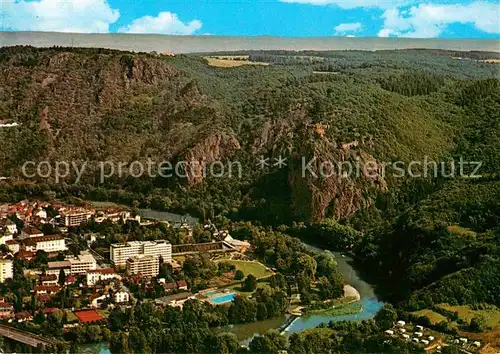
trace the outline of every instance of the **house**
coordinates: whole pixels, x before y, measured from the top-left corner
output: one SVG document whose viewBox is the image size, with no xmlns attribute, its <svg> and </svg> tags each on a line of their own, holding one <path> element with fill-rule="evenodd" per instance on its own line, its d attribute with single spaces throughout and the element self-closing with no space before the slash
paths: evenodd
<svg viewBox="0 0 500 354">
<path fill-rule="evenodd" d="M 422 338 L 421 343 L 425 345 L 429 345 L 429 341 L 424 339 L 423 340 Z"/>
<path fill-rule="evenodd" d="M 181 280 L 177 281 L 177 287 L 180 291 L 181 290 L 187 291 L 188 289 L 188 288 L 187 284 L 185 280 Z"/>
<path fill-rule="evenodd" d="M 481 346 L 481 343 L 478 341 L 474 341 L 473 343 L 473 347 L 474 345 L 477 349 L 478 348 Z"/>
<path fill-rule="evenodd" d="M 414 335 L 418 337 L 422 337 L 423 335 L 423 333 L 421 332 L 415 332 Z"/>
<path fill-rule="evenodd" d="M 51 308 L 45 308 L 43 311 L 44 314 L 47 315 L 48 315 L 57 311 L 59 311 L 59 309 L 54 307 L 49 307 Z"/>
<path fill-rule="evenodd" d="M 14 308 L 12 303 L 6 302 L 0 302 L 0 319 L 11 318 L 14 316 Z"/>
<path fill-rule="evenodd" d="M 124 303 L 128 303 L 130 300 L 130 296 L 128 292 L 121 290 L 114 293 L 114 299 L 115 303 L 120 304 Z"/>
<path fill-rule="evenodd" d="M 403 334 L 402 337 L 406 340 L 407 340 L 411 337 L 407 334 Z"/>
<path fill-rule="evenodd" d="M 106 292 L 105 294 L 92 294 L 90 297 L 90 306 L 94 308 L 100 308 L 105 301 L 105 300 L 109 298 L 109 296 Z"/>
<path fill-rule="evenodd" d="M 162 288 L 163 287 L 165 292 L 171 292 L 175 290 L 176 288 L 177 287 L 175 282 L 170 282 L 172 283 L 166 283 L 162 284 Z"/>
<path fill-rule="evenodd" d="M 435 338 L 433 336 L 429 336 L 428 339 L 429 341 L 433 341 Z"/>
<path fill-rule="evenodd" d="M 116 271 L 112 268 L 98 268 L 100 269 L 87 270 L 86 274 L 86 278 L 87 286 L 91 286 L 90 287 L 94 286 L 97 282 L 113 279 L 121 279 L 121 276 L 115 272 Z"/>
<path fill-rule="evenodd" d="M 25 311 L 21 312 L 15 313 L 15 318 L 19 323 L 27 321 L 31 321 L 33 318 L 33 317 L 29 312 Z"/>
<path fill-rule="evenodd" d="M 35 259 L 36 254 L 35 252 L 23 250 L 21 249 L 16 255 L 17 258 L 21 260 L 26 260 L 28 261 L 33 259 L 34 257 Z"/>
<path fill-rule="evenodd" d="M 5 243 L 6 245 L 13 254 L 15 254 L 19 252 L 20 250 L 20 245 L 18 241 L 14 240 L 7 240 Z"/>
<path fill-rule="evenodd" d="M 402 327 L 405 326 L 406 322 L 401 320 L 399 320 L 398 322 L 397 320 L 397 325 L 398 327 Z"/>
<path fill-rule="evenodd" d="M 419 343 L 419 339 L 418 338 L 414 338 L 411 340 L 417 343 Z"/>
<path fill-rule="evenodd" d="M 17 233 L 18 232 L 17 227 L 17 226 L 14 222 L 7 218 L 5 218 L 0 220 L 0 233 L 5 233 L 11 235 L 13 235 Z"/>
<path fill-rule="evenodd" d="M 37 285 L 39 286 L 35 286 L 35 294 L 39 295 L 40 294 L 52 295 L 57 294 L 60 290 L 60 289 L 59 285 L 43 286 L 45 285 Z"/>
<path fill-rule="evenodd" d="M 75 283 L 76 283 L 77 277 L 71 274 L 67 276 L 66 275 L 65 284 L 66 285 L 71 285 Z"/>
<path fill-rule="evenodd" d="M 192 293 L 188 292 L 183 292 L 185 293 L 181 293 L 163 297 L 154 300 L 158 304 L 172 306 L 178 307 L 182 307 L 183 303 L 188 300 L 190 299 L 194 299 L 195 297 Z"/>
<path fill-rule="evenodd" d="M 25 225 L 21 231 L 21 233 L 19 237 L 17 238 L 22 239 L 24 239 L 32 237 L 40 237 L 44 236 L 43 232 L 34 227 L 30 225 Z"/>
<path fill-rule="evenodd" d="M 392 335 L 395 333 L 391 330 L 387 330 L 384 332 L 388 335 Z"/>
<path fill-rule="evenodd" d="M 398 330 L 402 333 L 405 333 L 406 331 L 406 329 L 402 328 L 401 328 Z"/>
<path fill-rule="evenodd" d="M 58 275 L 54 274 L 50 274 L 48 275 L 44 275 L 40 276 L 40 281 L 41 285 L 45 286 L 56 285 L 58 284 Z"/>
<path fill-rule="evenodd" d="M 468 341 L 468 339 L 466 338 L 461 338 L 458 340 L 464 344 L 466 344 Z"/>
<path fill-rule="evenodd" d="M 423 331 L 424 329 L 424 327 L 420 325 L 416 325 L 416 327 L 418 330 L 419 331 Z"/>
</svg>

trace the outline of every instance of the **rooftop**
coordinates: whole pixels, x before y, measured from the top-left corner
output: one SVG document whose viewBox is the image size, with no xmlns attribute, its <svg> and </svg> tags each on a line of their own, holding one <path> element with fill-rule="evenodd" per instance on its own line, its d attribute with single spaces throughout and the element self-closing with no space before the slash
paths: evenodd
<svg viewBox="0 0 500 354">
<path fill-rule="evenodd" d="M 29 245 L 33 246 L 37 244 L 39 242 L 45 242 L 50 241 L 63 240 L 63 237 L 60 235 L 46 235 L 44 236 L 32 237 L 25 239 L 22 241 L 25 245 Z"/>
<path fill-rule="evenodd" d="M 104 274 L 114 274 L 115 272 L 116 271 L 112 268 L 98 268 L 100 269 L 89 270 L 88 269 L 87 274 L 93 273 Z"/>
<path fill-rule="evenodd" d="M 42 234 L 43 236 L 43 232 L 36 228 L 30 225 L 25 225 L 22 230 L 22 232 L 27 234 L 30 235 Z"/>
</svg>

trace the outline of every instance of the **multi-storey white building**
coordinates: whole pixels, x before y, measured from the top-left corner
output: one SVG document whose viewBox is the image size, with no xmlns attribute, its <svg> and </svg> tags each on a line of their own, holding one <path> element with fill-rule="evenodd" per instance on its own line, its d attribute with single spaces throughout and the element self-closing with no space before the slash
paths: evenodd
<svg viewBox="0 0 500 354">
<path fill-rule="evenodd" d="M 130 258 L 126 261 L 126 265 L 128 274 L 139 274 L 146 277 L 154 277 L 158 275 L 159 271 L 159 257 L 154 255 L 137 255 Z"/>
<path fill-rule="evenodd" d="M 59 216 L 58 221 L 59 226 L 63 226 L 67 227 L 78 226 L 83 222 L 88 220 L 93 214 L 93 212 L 82 209 L 74 209 L 68 210 L 61 211 Z"/>
<path fill-rule="evenodd" d="M 42 250 L 49 253 L 52 252 L 58 252 L 67 250 L 64 238 L 59 235 L 45 235 L 47 236 L 31 237 L 27 238 L 22 241 L 24 246 L 27 251 L 36 252 L 39 250 Z"/>
<path fill-rule="evenodd" d="M 7 279 L 12 278 L 13 278 L 13 263 L 12 256 L 8 255 L 7 256 L 1 257 L 0 260 L 0 283 L 4 283 Z"/>
<path fill-rule="evenodd" d="M 101 269 L 88 270 L 86 274 L 87 287 L 88 286 L 93 286 L 100 281 L 103 281 L 113 279 L 121 279 L 121 276 L 115 272 L 116 271 L 112 268 L 99 268 Z"/>
<path fill-rule="evenodd" d="M 112 244 L 110 248 L 110 258 L 114 265 L 120 267 L 125 266 L 128 259 L 135 256 L 142 255 L 148 255 L 162 257 L 164 262 L 171 262 L 172 258 L 172 246 L 167 240 L 158 240 L 156 241 L 133 241 L 122 244 Z"/>
<path fill-rule="evenodd" d="M 95 270 L 97 266 L 97 263 L 94 257 L 88 252 L 82 252 L 76 257 L 68 259 L 70 266 L 70 274 L 84 274 L 90 270 Z"/>
<path fill-rule="evenodd" d="M 48 267 L 45 274 L 54 274 L 59 275 L 61 269 L 63 269 L 66 275 L 73 274 L 84 274 L 91 270 L 95 270 L 97 266 L 97 263 L 95 259 L 90 253 L 86 252 L 81 252 L 81 254 L 76 257 L 69 258 L 63 261 L 48 262 Z"/>
</svg>

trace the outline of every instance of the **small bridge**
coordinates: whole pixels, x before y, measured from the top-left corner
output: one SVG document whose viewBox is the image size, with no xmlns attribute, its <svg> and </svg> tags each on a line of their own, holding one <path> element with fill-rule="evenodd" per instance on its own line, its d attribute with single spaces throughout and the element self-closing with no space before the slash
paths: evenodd
<svg viewBox="0 0 500 354">
<path fill-rule="evenodd" d="M 0 335 L 2 336 L 35 348 L 44 347 L 56 344 L 56 341 L 28 332 L 14 328 L 14 327 L 4 325 L 0 325 Z"/>
</svg>

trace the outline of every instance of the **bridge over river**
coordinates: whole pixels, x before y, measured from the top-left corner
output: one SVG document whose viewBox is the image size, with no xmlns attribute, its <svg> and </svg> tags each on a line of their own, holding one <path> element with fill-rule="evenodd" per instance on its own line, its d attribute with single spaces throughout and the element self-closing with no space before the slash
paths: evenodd
<svg viewBox="0 0 500 354">
<path fill-rule="evenodd" d="M 0 325 L 0 335 L 2 336 L 35 348 L 48 346 L 57 344 L 56 341 L 37 335 L 32 333 L 17 329 L 13 327 L 5 325 Z"/>
</svg>

